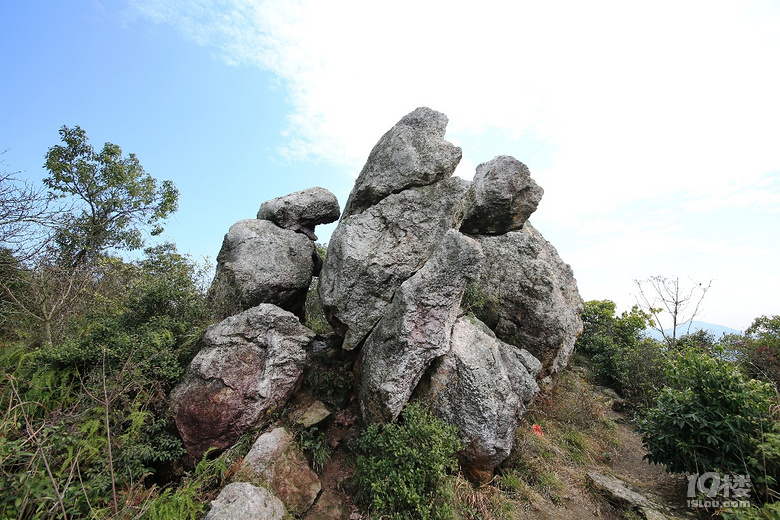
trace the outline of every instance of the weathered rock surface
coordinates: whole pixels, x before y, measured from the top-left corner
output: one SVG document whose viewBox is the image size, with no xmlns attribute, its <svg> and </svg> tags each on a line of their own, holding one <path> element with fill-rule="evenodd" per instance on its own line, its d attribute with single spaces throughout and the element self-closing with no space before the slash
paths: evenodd
<svg viewBox="0 0 780 520">
<path fill-rule="evenodd" d="M 431 370 L 430 380 L 420 385 L 419 398 L 431 405 L 433 412 L 446 422 L 456 426 L 465 448 L 460 457 L 463 470 L 470 479 L 481 484 L 492 479 L 495 468 L 510 454 L 516 429 L 528 403 L 539 390 L 536 379 L 542 364 L 527 352 L 498 340 L 490 329 L 474 317 L 467 316 L 458 319 L 453 326 L 450 351 L 435 362 Z"/>
<path fill-rule="evenodd" d="M 381 137 L 372 150 L 357 180 L 344 209 L 344 217 L 360 213 L 389 195 L 411 187 L 429 185 L 451 176 L 460 161 L 462 154 L 461 149 L 443 139 L 448 121 L 446 115 L 426 107 L 420 107 L 403 117 L 397 124 Z"/>
<path fill-rule="evenodd" d="M 385 313 L 364 344 L 359 395 L 361 413 L 366 422 L 391 422 L 398 416 L 426 370 L 433 360 L 449 351 L 451 331 L 459 310 L 461 298 L 467 281 L 478 273 L 484 257 L 478 242 L 454 230 L 449 230 L 431 257 L 418 272 L 401 284 Z"/>
<path fill-rule="evenodd" d="M 491 328 L 502 341 L 526 349 L 543 363 L 544 369 L 542 376 L 554 375 L 566 366 L 573 351 L 575 341 L 582 330 L 581 313 L 583 306 L 571 268 L 562 261 L 554 247 L 527 221 L 521 231 L 515 231 L 496 236 L 474 236 L 480 243 L 486 256 L 485 271 L 477 283 L 477 287 L 489 302 L 482 311 L 476 311 L 477 316 Z"/>
<path fill-rule="evenodd" d="M 315 245 L 307 236 L 288 229 L 283 229 L 268 220 L 245 219 L 232 225 L 225 237 L 217 259 L 217 268 L 215 278 L 210 289 L 210 299 L 219 301 L 220 306 L 235 307 L 239 312 L 263 303 L 271 303 L 298 315 L 302 314 L 306 296 L 315 266 Z"/>
<path fill-rule="evenodd" d="M 317 187 L 296 192 L 264 202 L 258 211 L 257 218 L 271 221 L 283 228 L 303 233 L 312 240 L 317 240 L 314 230 L 316 225 L 334 222 L 339 219 L 340 211 L 339 204 L 336 196 L 325 188 Z"/>
<path fill-rule="evenodd" d="M 543 195 L 543 190 L 531 179 L 528 167 L 511 156 L 499 156 L 478 166 L 473 181 L 475 198 L 461 227 L 462 232 L 473 234 L 501 234 L 522 228 L 523 224 L 536 209 Z"/>
<path fill-rule="evenodd" d="M 295 442 L 292 434 L 283 427 L 277 427 L 259 437 L 245 458 L 243 468 L 253 477 L 263 481 L 286 506 L 289 512 L 295 515 L 302 515 L 311 507 L 321 489 L 321 484 L 318 477 L 309 467 L 303 454 Z"/>
<path fill-rule="evenodd" d="M 622 507 L 632 509 L 638 513 L 643 518 L 647 520 L 666 520 L 666 517 L 658 510 L 659 508 L 642 495 L 628 488 L 623 481 L 615 477 L 601 474 L 594 471 L 589 471 L 586 475 L 587 481 L 598 491 L 603 494 L 611 501 Z"/>
<path fill-rule="evenodd" d="M 345 336 L 343 348 L 350 351 L 360 344 L 383 315 L 397 288 L 423 266 L 448 230 L 459 226 L 469 204 L 469 182 L 459 178 L 449 178 L 429 186 L 408 189 L 388 196 L 361 213 L 342 218 L 331 238 L 326 259 L 319 280 L 319 292 L 326 315 L 336 331 Z"/>
<path fill-rule="evenodd" d="M 282 520 L 287 513 L 283 503 L 265 488 L 242 482 L 235 482 L 222 489 L 217 499 L 211 502 L 211 508 L 203 520 Z"/>
<path fill-rule="evenodd" d="M 305 348 L 316 334 L 302 325 L 296 316 L 271 304 L 262 304 L 209 327 L 200 341 L 200 350 L 191 363 L 186 378 L 171 393 L 172 412 L 176 425 L 193 464 L 211 447 L 221 449 L 229 446 L 246 430 L 269 423 L 269 410 L 282 407 L 297 387 L 302 375 L 306 357 Z"/>
</svg>

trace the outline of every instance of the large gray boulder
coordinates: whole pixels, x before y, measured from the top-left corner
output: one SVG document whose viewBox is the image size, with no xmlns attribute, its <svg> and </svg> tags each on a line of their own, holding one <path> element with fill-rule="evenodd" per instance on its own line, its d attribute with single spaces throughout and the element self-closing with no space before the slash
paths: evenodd
<svg viewBox="0 0 780 520">
<path fill-rule="evenodd" d="M 513 231 L 499 236 L 475 236 L 481 245 L 486 257 L 485 268 L 475 287 L 489 304 L 475 310 L 475 314 L 491 328 L 502 341 L 526 349 L 542 362 L 544 369 L 541 377 L 553 376 L 566 366 L 572 353 L 576 339 L 582 331 L 581 313 L 583 305 L 571 267 L 562 261 L 556 249 L 527 221 L 521 231 Z"/>
<path fill-rule="evenodd" d="M 244 459 L 243 470 L 248 477 L 264 482 L 285 505 L 290 513 L 300 516 L 312 506 L 321 489 L 320 480 L 308 465 L 304 456 L 291 433 L 283 427 L 276 427 L 258 438 Z"/>
<path fill-rule="evenodd" d="M 419 398 L 430 405 L 434 413 L 446 422 L 455 426 L 465 447 L 460 456 L 461 466 L 468 477 L 475 482 L 484 483 L 490 480 L 496 467 L 510 454 L 516 429 L 528 403 L 539 390 L 536 377 L 542 367 L 540 362 L 528 352 L 499 341 L 490 329 L 471 315 L 456 320 L 452 331 L 450 351 L 436 361 L 431 370 L 430 380 L 420 385 Z"/>
<path fill-rule="evenodd" d="M 523 224 L 536 209 L 543 195 L 543 190 L 532 180 L 528 167 L 513 157 L 507 156 L 499 156 L 478 166 L 473 181 L 475 198 L 461 227 L 462 232 L 473 234 L 501 234 L 522 228 Z"/>
<path fill-rule="evenodd" d="M 288 229 L 283 229 L 268 220 L 245 219 L 233 225 L 225 236 L 222 247 L 217 257 L 216 275 L 209 292 L 209 299 L 223 310 L 222 317 L 251 308 L 261 303 L 271 303 L 302 316 L 306 296 L 315 266 L 315 245 L 307 236 Z"/>
<path fill-rule="evenodd" d="M 326 315 L 336 331 L 345 336 L 343 349 L 350 350 L 360 345 L 385 312 L 397 288 L 423 266 L 448 230 L 459 227 L 470 201 L 469 182 L 456 177 L 439 181 L 432 185 L 408 189 L 386 197 L 363 212 L 342 218 L 330 240 L 326 259 L 319 278 L 319 292 Z"/>
<path fill-rule="evenodd" d="M 273 222 L 280 227 L 303 233 L 312 240 L 317 240 L 314 230 L 316 225 L 334 222 L 339 219 L 340 211 L 339 204 L 336 196 L 325 188 L 316 187 L 296 192 L 264 202 L 258 211 L 257 218 Z"/>
<path fill-rule="evenodd" d="M 383 317 L 368 337 L 363 347 L 359 399 L 362 416 L 366 422 L 391 422 L 398 416 L 425 372 L 433 360 L 449 351 L 451 331 L 459 310 L 461 299 L 466 283 L 479 272 L 483 256 L 479 243 L 451 229 L 445 235 L 435 252 L 418 272 L 401 284 Z"/>
<path fill-rule="evenodd" d="M 270 492 L 266 488 L 243 482 L 234 482 L 223 488 L 218 497 L 211 504 L 211 508 L 203 520 L 282 520 L 287 513 L 283 503 Z"/>
<path fill-rule="evenodd" d="M 262 304 L 209 327 L 200 341 L 200 350 L 191 363 L 187 375 L 171 394 L 172 414 L 192 465 L 210 448 L 225 448 L 231 445 L 240 434 L 252 428 L 263 426 L 270 421 L 270 410 L 282 408 L 299 384 L 306 359 L 305 347 L 314 339 L 315 333 L 300 324 L 296 316 L 271 304 Z"/>
<path fill-rule="evenodd" d="M 446 115 L 426 107 L 420 107 L 403 117 L 398 123 L 382 136 L 372 150 L 357 180 L 344 209 L 344 217 L 360 213 L 389 195 L 411 187 L 429 185 L 451 176 L 460 161 L 462 154 L 461 149 L 443 139 L 448 121 Z"/>
</svg>

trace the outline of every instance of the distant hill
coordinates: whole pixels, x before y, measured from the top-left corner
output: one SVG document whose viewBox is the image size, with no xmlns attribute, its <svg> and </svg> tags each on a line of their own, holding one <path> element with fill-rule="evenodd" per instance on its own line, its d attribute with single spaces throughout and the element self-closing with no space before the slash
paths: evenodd
<svg viewBox="0 0 780 520">
<path fill-rule="evenodd" d="M 715 338 L 719 339 L 724 333 L 729 334 L 739 334 L 743 332 L 726 326 L 697 321 L 690 322 L 690 330 L 688 329 L 689 324 L 682 325 L 677 327 L 677 332 L 676 337 L 680 337 L 688 332 L 692 333 L 698 330 L 706 330 L 714 334 Z M 660 332 L 654 329 L 647 329 L 647 334 L 648 336 L 658 340 L 663 340 L 662 336 Z M 671 335 L 672 329 L 670 328 L 663 331 L 669 336 Z"/>
</svg>

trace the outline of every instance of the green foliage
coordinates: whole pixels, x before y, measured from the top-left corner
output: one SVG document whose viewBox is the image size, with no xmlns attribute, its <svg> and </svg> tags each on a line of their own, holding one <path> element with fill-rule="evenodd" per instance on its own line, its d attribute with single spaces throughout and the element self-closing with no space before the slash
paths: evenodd
<svg viewBox="0 0 780 520">
<path fill-rule="evenodd" d="M 320 473 L 330 459 L 333 449 L 326 435 L 316 427 L 306 429 L 295 432 L 298 445 L 304 453 L 310 459 L 312 468 L 315 472 Z"/>
<path fill-rule="evenodd" d="M 467 312 L 473 313 L 478 319 L 492 328 L 495 328 L 500 318 L 500 300 L 499 295 L 487 292 L 484 288 L 484 284 L 482 280 L 475 280 L 468 283 L 465 289 L 461 302 L 462 308 Z"/>
<path fill-rule="evenodd" d="M 356 442 L 360 454 L 357 460 L 355 478 L 358 499 L 371 513 L 383 518 L 398 519 L 424 519 L 451 518 L 452 512 L 446 501 L 439 498 L 447 473 L 457 470 L 457 461 L 454 455 L 461 447 L 454 427 L 447 425 L 418 404 L 412 402 L 406 406 L 398 422 L 381 426 L 374 424 L 368 427 Z"/>
<path fill-rule="evenodd" d="M 679 353 L 667 371 L 669 386 L 663 390 L 655 405 L 638 424 L 638 430 L 642 433 L 643 442 L 649 453 L 646 457 L 650 462 L 664 464 L 670 473 L 700 473 L 711 471 L 758 474 L 762 471 L 754 457 L 757 445 L 769 428 L 768 410 L 775 396 L 768 385 L 745 378 L 737 366 L 727 361 L 715 358 L 696 349 L 688 349 Z"/>
<path fill-rule="evenodd" d="M 774 383 L 780 389 L 780 315 L 758 317 L 745 332 L 745 336 L 741 346 L 743 351 L 743 365 L 747 373 L 754 377 Z"/>
<path fill-rule="evenodd" d="M 153 236 L 163 231 L 161 223 L 177 209 L 178 191 L 170 181 L 164 181 L 161 185 L 145 171 L 134 154 L 123 157 L 121 147 L 107 142 L 98 154 L 89 143 L 85 131 L 77 126 L 73 128 L 64 126 L 58 131 L 64 144 L 51 147 L 47 153 L 45 165 L 50 174 L 44 181 L 53 197 L 73 199 L 74 206 L 64 214 L 56 230 L 55 241 L 65 262 L 80 265 L 108 248 L 137 249 L 143 245 L 143 229 L 150 228 Z"/>
<path fill-rule="evenodd" d="M 630 312 L 624 312 L 619 316 L 615 315 L 615 303 L 608 300 L 594 301 L 585 302 L 582 314 L 584 330 L 575 347 L 592 361 L 594 373 L 599 380 L 623 394 L 631 404 L 640 409 L 646 408 L 650 401 L 665 384 L 665 373 L 666 353 L 659 343 L 644 336 L 644 332 L 652 321 L 651 315 L 634 306 Z"/>
<path fill-rule="evenodd" d="M 305 325 L 316 333 L 325 336 L 333 334 L 333 329 L 325 317 L 318 289 L 319 280 L 315 277 L 311 282 L 307 294 L 305 304 Z"/>
<path fill-rule="evenodd" d="M 46 511 L 63 511 L 69 516 L 116 516 L 120 508 L 130 507 L 137 499 L 129 493 L 158 469 L 175 463 L 184 453 L 180 439 L 174 434 L 166 394 L 181 377 L 193 353 L 193 347 L 203 326 L 203 296 L 198 281 L 199 267 L 169 245 L 148 249 L 145 258 L 132 264 L 105 258 L 104 277 L 98 281 L 106 285 L 94 301 L 92 310 L 72 319 L 71 335 L 62 342 L 33 350 L 20 346 L 0 346 L 0 366 L 4 376 L 0 382 L 0 409 L 6 413 L 0 420 L 0 486 L 16 498 L 0 503 L 0 518 L 10 516 L 36 517 Z M 188 495 L 170 491 L 165 500 L 183 504 Z"/>
</svg>

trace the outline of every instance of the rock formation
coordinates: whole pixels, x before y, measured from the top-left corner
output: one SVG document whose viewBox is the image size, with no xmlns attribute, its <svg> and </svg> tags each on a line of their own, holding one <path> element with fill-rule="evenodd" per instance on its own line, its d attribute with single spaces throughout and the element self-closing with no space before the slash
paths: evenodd
<svg viewBox="0 0 780 520">
<path fill-rule="evenodd" d="M 430 404 L 435 414 L 457 427 L 461 439 L 466 447 L 461 455 L 461 464 L 466 474 L 474 481 L 485 483 L 492 479 L 494 469 L 510 454 L 516 429 L 528 403 L 539 390 L 536 377 L 542 367 L 540 362 L 529 353 L 498 340 L 490 329 L 474 317 L 462 317 L 454 324 L 450 350 L 437 360 L 431 372 L 430 380 L 421 386 L 419 399 Z"/>
<path fill-rule="evenodd" d="M 478 242 L 450 229 L 444 236 L 439 246 L 422 268 L 399 287 L 385 313 L 364 344 L 359 395 L 362 416 L 368 421 L 390 422 L 396 419 L 430 364 L 450 350 L 450 337 L 459 309 L 461 297 L 467 282 L 479 272 L 483 255 Z"/>
<path fill-rule="evenodd" d="M 544 194 L 523 163 L 504 155 L 479 165 L 473 182 L 451 176 L 461 158 L 461 150 L 444 139 L 447 116 L 427 108 L 419 108 L 404 117 L 379 140 L 362 169 L 329 244 L 327 256 L 321 270 L 313 241 L 315 225 L 338 219 L 338 202 L 329 191 L 319 187 L 264 202 L 255 218 L 235 223 L 225 237 L 210 295 L 226 309 L 226 319 L 207 330 L 186 378 L 172 393 L 173 415 L 192 463 L 210 447 L 225 448 L 242 432 L 270 424 L 269 410 L 282 408 L 299 386 L 309 350 L 312 365 L 322 361 L 319 344 L 339 349 L 333 338 L 318 338 L 299 321 L 312 277 L 319 274 L 318 289 L 326 317 L 342 340 L 342 358 L 355 367 L 357 407 L 365 423 L 394 421 L 410 399 L 422 400 L 442 419 L 456 426 L 465 448 L 459 455 L 462 468 L 475 482 L 486 482 L 512 449 L 515 429 L 532 399 L 567 364 L 581 327 L 582 303 L 571 268 L 562 261 L 556 251 L 528 221 Z M 314 518 L 342 505 L 325 501 L 311 510 L 321 486 L 285 428 L 278 427 L 260 436 L 244 463 L 247 472 L 268 485 L 294 515 L 302 517 L 310 508 Z M 332 419 L 327 406 L 319 401 L 301 413 L 295 428 L 306 428 Z M 354 418 L 358 412 L 343 410 L 334 416 Z"/>
<path fill-rule="evenodd" d="M 184 381 L 175 388 L 171 395 L 172 410 L 175 422 L 192 464 L 198 461 L 209 448 L 227 448 L 247 429 L 263 426 L 270 422 L 270 411 L 285 404 L 296 388 L 302 375 L 306 356 L 305 348 L 316 335 L 301 324 L 296 316 L 271 304 L 262 304 L 211 326 L 200 340 L 200 351 L 192 361 Z"/>
</svg>

